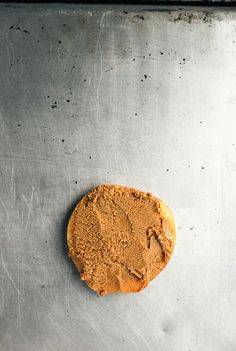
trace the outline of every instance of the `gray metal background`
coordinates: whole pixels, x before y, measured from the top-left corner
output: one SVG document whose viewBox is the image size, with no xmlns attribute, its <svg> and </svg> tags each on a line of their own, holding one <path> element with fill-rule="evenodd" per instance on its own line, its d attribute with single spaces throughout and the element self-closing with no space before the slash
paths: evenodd
<svg viewBox="0 0 236 351">
<path fill-rule="evenodd" d="M 66 5 L 25 6 L 7 7 L 1 4 L 0 11 L 0 228 L 1 248 L 0 267 L 0 351 L 130 350 L 191 351 L 233 351 L 236 347 L 235 313 L 236 223 L 236 12 L 188 10 L 184 11 L 152 11 L 130 8 L 125 9 Z M 99 298 L 80 281 L 79 275 L 66 255 L 65 237 L 67 220 L 74 205 L 85 192 L 98 184 L 108 182 L 137 187 L 152 192 L 167 202 L 174 212 L 177 225 L 177 242 L 174 256 L 165 271 L 140 294 L 116 295 Z"/>
</svg>

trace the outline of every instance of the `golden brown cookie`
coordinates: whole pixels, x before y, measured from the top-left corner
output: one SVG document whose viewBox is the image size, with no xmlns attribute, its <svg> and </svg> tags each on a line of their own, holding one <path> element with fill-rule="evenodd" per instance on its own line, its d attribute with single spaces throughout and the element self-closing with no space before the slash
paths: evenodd
<svg viewBox="0 0 236 351">
<path fill-rule="evenodd" d="M 166 265 L 172 255 L 176 237 L 175 226 L 173 216 L 168 208 L 163 202 L 152 195 L 132 188 L 114 185 L 100 185 L 83 197 L 74 210 L 69 221 L 67 232 L 67 238 L 69 254 L 81 274 L 81 279 L 86 281 L 89 287 L 101 295 L 120 292 L 137 292 L 146 287 L 150 281 L 160 273 Z"/>
</svg>

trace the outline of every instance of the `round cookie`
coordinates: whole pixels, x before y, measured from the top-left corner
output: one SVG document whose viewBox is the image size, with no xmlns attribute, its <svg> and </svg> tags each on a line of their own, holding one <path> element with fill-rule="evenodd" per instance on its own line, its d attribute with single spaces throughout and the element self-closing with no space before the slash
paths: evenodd
<svg viewBox="0 0 236 351">
<path fill-rule="evenodd" d="M 149 282 L 161 272 L 168 262 L 173 252 L 176 234 L 173 216 L 168 208 L 163 202 L 152 195 L 132 188 L 114 185 L 102 185 L 97 187 L 82 198 L 74 210 L 69 221 L 67 232 L 68 253 L 81 274 L 81 279 L 86 281 L 87 285 L 101 295 L 120 292 L 138 292 L 147 286 Z"/>
</svg>

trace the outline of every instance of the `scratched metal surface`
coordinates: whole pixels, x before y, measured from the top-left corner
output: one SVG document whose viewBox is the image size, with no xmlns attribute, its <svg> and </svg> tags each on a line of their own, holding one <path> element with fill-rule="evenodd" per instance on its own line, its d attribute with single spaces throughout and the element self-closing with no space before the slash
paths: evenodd
<svg viewBox="0 0 236 351">
<path fill-rule="evenodd" d="M 236 14 L 232 12 L 203 13 L 199 10 L 159 12 L 112 9 L 58 5 L 5 7 L 1 4 L 0 13 L 0 247 L 0 351 L 129 350 L 193 351 L 197 350 L 234 351 L 236 341 L 235 318 L 236 224 L 236 118 Z M 178 228 L 175 253 L 168 268 L 140 294 L 118 295 L 99 298 L 81 282 L 78 274 L 66 255 L 65 237 L 66 223 L 74 205 L 86 191 L 103 182 L 124 184 L 150 191 L 165 200 L 173 210 Z"/>
</svg>

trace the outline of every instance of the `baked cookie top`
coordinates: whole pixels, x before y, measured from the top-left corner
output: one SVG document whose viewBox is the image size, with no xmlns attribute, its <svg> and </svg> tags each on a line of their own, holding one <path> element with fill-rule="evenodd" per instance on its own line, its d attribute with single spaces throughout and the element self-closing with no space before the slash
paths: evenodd
<svg viewBox="0 0 236 351">
<path fill-rule="evenodd" d="M 81 274 L 81 279 L 86 281 L 89 287 L 101 295 L 120 292 L 136 292 L 145 288 L 152 279 L 159 274 L 166 265 L 172 255 L 175 242 L 175 226 L 173 217 L 170 211 L 162 201 L 156 198 L 152 194 L 143 192 L 136 189 L 115 185 L 102 185 L 97 187 L 82 198 L 74 210 L 69 221 L 67 232 L 67 238 L 69 254 Z"/>
</svg>

